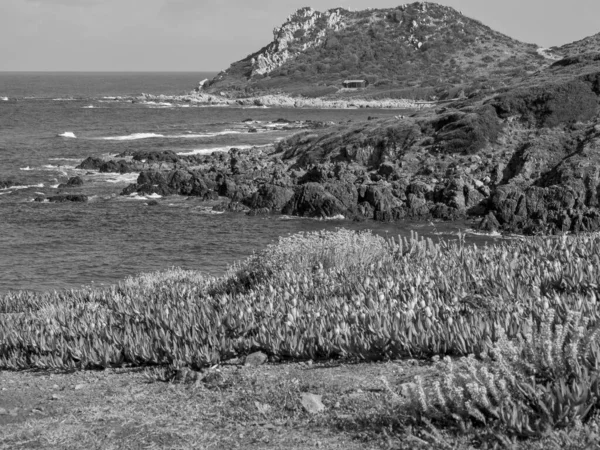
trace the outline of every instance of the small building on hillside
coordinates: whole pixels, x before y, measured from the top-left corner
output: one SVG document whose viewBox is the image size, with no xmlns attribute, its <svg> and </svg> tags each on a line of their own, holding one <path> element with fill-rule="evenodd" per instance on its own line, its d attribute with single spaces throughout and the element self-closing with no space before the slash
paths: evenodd
<svg viewBox="0 0 600 450">
<path fill-rule="evenodd" d="M 366 88 L 368 84 L 369 83 L 365 80 L 346 80 L 342 83 L 344 88 L 357 89 L 362 88 Z"/>
</svg>

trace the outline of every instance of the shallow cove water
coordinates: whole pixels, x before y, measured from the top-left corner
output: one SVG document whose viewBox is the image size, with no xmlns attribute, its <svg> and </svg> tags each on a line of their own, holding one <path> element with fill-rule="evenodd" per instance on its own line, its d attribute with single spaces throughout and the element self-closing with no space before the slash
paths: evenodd
<svg viewBox="0 0 600 450">
<path fill-rule="evenodd" d="M 212 275 L 222 275 L 229 264 L 246 257 L 282 236 L 299 232 L 343 227 L 357 230 L 370 229 L 379 234 L 409 236 L 412 229 L 421 235 L 438 238 L 451 238 L 468 227 L 462 223 L 405 223 L 385 224 L 368 221 L 360 223 L 343 220 L 325 221 L 281 216 L 251 217 L 241 214 L 212 214 L 195 198 L 174 197 L 160 198 L 156 206 L 148 206 L 147 197 L 119 197 L 120 190 L 137 178 L 137 174 L 103 174 L 75 169 L 76 165 L 88 156 L 112 155 L 129 150 L 166 149 L 181 153 L 202 153 L 227 150 L 232 147 L 268 145 L 297 131 L 271 126 L 278 118 L 295 121 L 311 120 L 341 122 L 365 120 L 370 116 L 384 117 L 404 113 L 397 110 L 324 110 L 261 108 L 197 107 L 187 104 L 132 101 L 131 97 L 144 93 L 173 95 L 185 92 L 212 73 L 0 73 L 0 183 L 11 179 L 16 185 L 0 190 L 0 294 L 13 290 L 48 290 L 73 288 L 92 283 L 114 283 L 129 275 L 177 266 L 199 270 Z M 84 193 L 90 197 L 89 203 L 37 203 L 34 198 L 59 192 L 58 185 L 74 175 L 82 176 L 83 187 L 61 191 L 65 193 Z M 483 244 L 500 238 L 467 233 L 467 241 Z M 261 132 L 249 132 L 248 119 L 263 125 Z"/>
</svg>

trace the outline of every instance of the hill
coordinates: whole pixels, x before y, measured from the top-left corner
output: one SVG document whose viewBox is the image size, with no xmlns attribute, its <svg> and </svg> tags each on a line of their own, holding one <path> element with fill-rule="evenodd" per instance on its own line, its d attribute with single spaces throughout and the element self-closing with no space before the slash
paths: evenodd
<svg viewBox="0 0 600 450">
<path fill-rule="evenodd" d="M 360 11 L 351 11 L 340 8 L 319 12 L 309 8 L 300 9 L 290 16 L 281 27 L 275 28 L 273 41 L 260 50 L 235 63 L 204 86 L 210 92 L 225 92 L 239 96 L 261 93 L 283 93 L 310 96 L 331 96 L 339 91 L 345 79 L 360 79 L 368 81 L 370 87 L 361 93 L 367 96 L 417 98 L 451 97 L 481 89 L 492 89 L 506 85 L 547 65 L 549 61 L 536 45 L 523 43 L 493 30 L 476 20 L 469 18 L 452 8 L 432 3 L 418 2 L 391 9 L 371 9 Z"/>
<path fill-rule="evenodd" d="M 586 53 L 595 53 L 600 52 L 600 32 L 598 34 L 584 38 L 584 39 L 558 47 L 554 47 L 552 50 L 557 53 L 565 57 L 572 56 L 579 54 Z"/>
</svg>

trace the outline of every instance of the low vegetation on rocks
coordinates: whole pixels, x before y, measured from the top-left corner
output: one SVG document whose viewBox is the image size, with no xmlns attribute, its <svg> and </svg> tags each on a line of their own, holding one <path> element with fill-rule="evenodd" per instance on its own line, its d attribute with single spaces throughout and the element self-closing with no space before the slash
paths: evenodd
<svg viewBox="0 0 600 450">
<path fill-rule="evenodd" d="M 387 378 L 386 387 L 398 432 L 414 427 L 425 429 L 432 445 L 441 439 L 451 443 L 455 433 L 467 432 L 479 443 L 510 445 L 517 439 L 575 439 L 579 442 L 597 442 L 600 340 L 599 277 L 600 239 L 596 236 L 519 239 L 481 248 L 458 241 L 435 243 L 428 239 L 386 239 L 371 234 L 342 231 L 294 235 L 233 266 L 222 278 L 206 278 L 196 272 L 177 269 L 129 278 L 116 286 L 41 294 L 13 292 L 0 299 L 0 368 L 7 370 L 39 369 L 76 370 L 139 366 L 162 366 L 198 370 L 260 350 L 274 360 L 350 359 L 373 361 L 408 357 L 436 361 L 426 376 L 404 385 Z"/>
</svg>

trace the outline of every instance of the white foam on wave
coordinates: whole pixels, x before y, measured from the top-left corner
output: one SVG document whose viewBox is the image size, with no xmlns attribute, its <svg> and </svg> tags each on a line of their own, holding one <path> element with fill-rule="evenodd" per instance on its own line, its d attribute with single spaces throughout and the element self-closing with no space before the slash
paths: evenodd
<svg viewBox="0 0 600 450">
<path fill-rule="evenodd" d="M 493 238 L 500 238 L 504 236 L 499 232 L 497 231 L 488 232 L 471 229 L 467 229 L 463 231 L 463 233 L 476 236 L 490 237 Z M 457 234 L 455 233 L 444 233 L 447 234 Z"/>
<path fill-rule="evenodd" d="M 217 147 L 200 149 L 196 149 L 184 152 L 177 152 L 177 155 L 183 156 L 200 155 L 204 155 L 211 154 L 214 152 L 227 152 L 233 148 L 244 150 L 255 148 L 260 148 L 269 147 L 273 144 L 255 145 L 246 145 L 234 145 L 223 147 Z"/>
<path fill-rule="evenodd" d="M 1 97 L 0 99 L 3 101 L 9 101 L 9 98 L 7 97 Z"/>
<path fill-rule="evenodd" d="M 163 102 L 145 101 L 147 102 L 142 102 L 142 104 L 152 106 L 169 107 L 173 107 L 173 104 L 168 102 Z"/>
<path fill-rule="evenodd" d="M 54 170 L 63 171 L 66 169 L 73 169 L 76 167 L 73 165 L 56 165 L 49 164 L 42 166 L 40 170 Z"/>
<path fill-rule="evenodd" d="M 150 200 L 162 198 L 162 196 L 158 194 L 155 193 L 147 195 L 139 195 L 139 194 L 135 192 L 131 194 L 130 193 L 129 198 L 135 200 Z"/>
<path fill-rule="evenodd" d="M 135 133 L 123 136 L 114 136 L 95 138 L 96 139 L 112 141 L 125 141 L 154 138 L 171 139 L 184 139 L 207 138 L 224 135 L 237 134 L 241 134 L 241 131 L 229 130 L 213 133 L 191 133 L 172 135 L 167 135 L 156 133 Z"/>
<path fill-rule="evenodd" d="M 21 168 L 18 170 L 25 171 L 29 171 L 36 170 L 28 166 L 27 167 Z"/>
<path fill-rule="evenodd" d="M 82 109 L 92 109 L 96 107 L 93 105 L 90 105 L 82 107 Z"/>
<path fill-rule="evenodd" d="M 55 101 L 75 101 L 78 99 L 74 98 L 55 98 L 51 100 Z"/>
<path fill-rule="evenodd" d="M 27 189 L 32 188 L 43 188 L 45 184 L 41 183 L 40 184 L 32 185 L 16 185 L 8 187 L 9 188 L 0 189 L 0 191 L 17 190 Z"/>
<path fill-rule="evenodd" d="M 57 157 L 55 158 L 48 158 L 48 160 L 53 161 L 75 161 L 80 162 L 81 160 L 81 158 L 67 158 Z"/>
<path fill-rule="evenodd" d="M 136 182 L 139 175 L 138 173 L 127 173 L 129 174 L 124 174 L 116 176 L 114 179 L 114 174 L 109 174 L 112 178 L 104 180 L 105 182 L 114 184 L 117 183 L 131 183 Z"/>
<path fill-rule="evenodd" d="M 133 133 L 133 134 L 122 136 L 103 137 L 98 139 L 104 140 L 115 141 L 126 141 L 143 139 L 156 138 L 161 138 L 166 137 L 162 134 L 150 133 Z"/>
<path fill-rule="evenodd" d="M 206 155 L 211 154 L 214 152 L 228 152 L 231 148 L 248 149 L 253 147 L 249 145 L 242 145 L 240 146 L 234 146 L 220 147 L 200 149 L 195 149 L 190 151 L 184 152 L 177 152 L 177 155 L 183 156 L 200 155 Z"/>
<path fill-rule="evenodd" d="M 182 135 L 172 135 L 164 136 L 167 138 L 197 138 L 212 137 L 224 135 L 238 134 L 242 134 L 240 131 L 230 130 L 223 131 L 214 133 L 190 133 Z"/>
<path fill-rule="evenodd" d="M 69 131 L 67 131 L 63 133 L 58 135 L 59 137 L 70 138 L 76 138 L 76 136 L 73 132 Z"/>
</svg>

